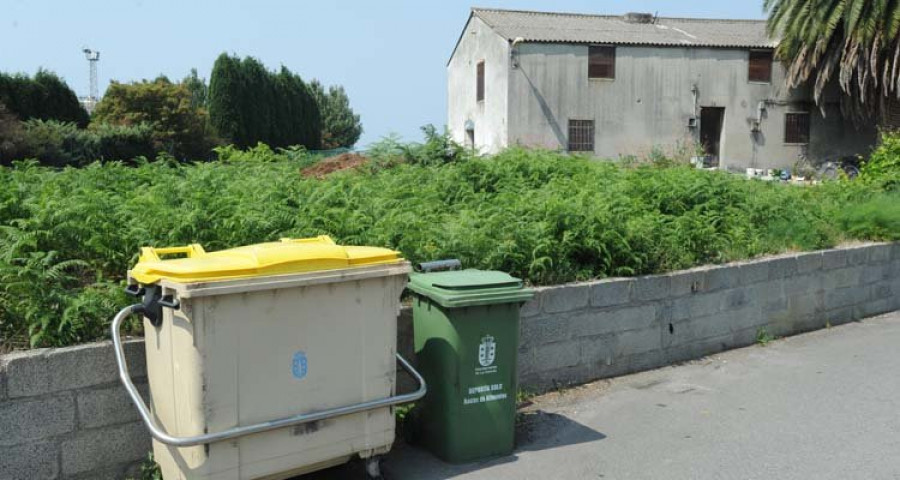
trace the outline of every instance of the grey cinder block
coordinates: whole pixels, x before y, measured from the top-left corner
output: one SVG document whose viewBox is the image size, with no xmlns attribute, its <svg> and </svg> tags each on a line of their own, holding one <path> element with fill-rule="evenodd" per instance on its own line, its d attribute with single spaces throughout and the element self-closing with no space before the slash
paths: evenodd
<svg viewBox="0 0 900 480">
<path fill-rule="evenodd" d="M 864 287 L 856 286 L 832 290 L 825 293 L 825 306 L 826 310 L 832 310 L 861 303 L 869 299 L 869 290 Z"/>
<path fill-rule="evenodd" d="M 857 246 L 846 249 L 848 266 L 861 266 L 869 263 L 872 247 L 870 246 Z"/>
<path fill-rule="evenodd" d="M 579 339 L 581 358 L 581 363 L 592 365 L 610 365 L 615 360 L 611 343 L 613 341 L 612 336 L 606 336 L 586 337 Z"/>
<path fill-rule="evenodd" d="M 694 294 L 701 293 L 707 290 L 706 275 L 707 268 L 699 268 L 672 273 L 668 275 L 670 278 L 670 288 L 669 297 L 674 298 Z"/>
<path fill-rule="evenodd" d="M 535 371 L 534 348 L 530 347 L 521 348 L 521 346 L 518 351 L 517 366 L 517 375 L 520 377 L 527 375 Z"/>
<path fill-rule="evenodd" d="M 667 275 L 658 275 L 654 276 L 638 277 L 633 287 L 632 298 L 636 301 L 649 301 L 662 299 L 669 296 L 671 281 L 671 277 Z"/>
<path fill-rule="evenodd" d="M 824 254 L 821 252 L 813 252 L 800 254 L 796 257 L 797 263 L 797 273 L 802 274 L 818 273 L 823 269 L 824 261 Z"/>
<path fill-rule="evenodd" d="M 728 320 L 722 315 L 712 315 L 692 318 L 684 322 L 674 324 L 675 337 L 669 345 L 687 344 L 706 339 L 720 336 L 731 333 L 732 329 Z"/>
<path fill-rule="evenodd" d="M 706 272 L 706 290 L 711 291 L 730 289 L 739 285 L 740 275 L 740 267 L 734 266 L 718 266 L 709 268 Z"/>
<path fill-rule="evenodd" d="M 611 354 L 614 359 L 621 357 L 631 356 L 653 351 L 661 350 L 661 344 L 660 329 L 658 327 L 635 331 L 624 332 L 613 337 L 610 342 Z"/>
<path fill-rule="evenodd" d="M 112 347 L 109 342 L 104 342 L 57 349 L 44 349 L 13 353 L 6 356 L 7 366 L 7 384 L 8 394 L 11 398 L 37 395 L 81 388 L 119 381 Z M 138 340 L 126 341 L 124 348 L 132 377 L 146 376 L 146 369 L 143 342 Z"/>
<path fill-rule="evenodd" d="M 862 274 L 864 267 L 854 266 L 856 267 L 850 267 L 832 270 L 825 273 L 823 288 L 826 290 L 831 290 L 855 286 L 861 284 Z"/>
<path fill-rule="evenodd" d="M 868 301 L 859 306 L 861 310 L 861 317 L 871 317 L 891 312 L 895 310 L 892 299 L 888 298 L 883 298 L 881 299 Z"/>
<path fill-rule="evenodd" d="M 536 316 L 541 313 L 541 300 L 545 289 L 535 289 L 535 295 L 533 299 L 525 303 L 522 307 L 520 311 L 520 318 L 527 318 Z"/>
<path fill-rule="evenodd" d="M 808 293 L 795 295 L 788 297 L 788 311 L 790 316 L 797 318 L 802 318 L 814 315 L 821 315 L 825 310 L 825 294 L 822 292 L 812 292 Z"/>
<path fill-rule="evenodd" d="M 788 297 L 801 294 L 822 291 L 824 283 L 822 274 L 801 274 L 788 277 L 783 280 L 784 294 Z"/>
<path fill-rule="evenodd" d="M 892 244 L 880 244 L 869 247 L 869 262 L 873 264 L 885 264 L 891 262 L 892 252 L 894 245 Z"/>
<path fill-rule="evenodd" d="M 721 292 L 698 295 L 690 298 L 689 309 L 691 318 L 694 318 L 712 315 L 721 311 L 722 307 L 725 302 L 726 294 Z"/>
<path fill-rule="evenodd" d="M 738 274 L 741 285 L 751 285 L 768 281 L 769 277 L 770 262 L 765 260 L 759 260 L 744 264 L 741 264 L 738 268 Z"/>
<path fill-rule="evenodd" d="M 863 269 L 860 278 L 860 284 L 872 284 L 890 278 L 890 265 L 870 264 Z"/>
<path fill-rule="evenodd" d="M 559 368 L 575 366 L 580 362 L 580 352 L 578 342 L 570 341 L 537 346 L 534 350 L 534 365 L 536 371 L 554 370 Z"/>
<path fill-rule="evenodd" d="M 77 402 L 80 428 L 94 428 L 109 425 L 131 422 L 139 420 L 139 416 L 124 387 L 119 384 L 108 388 L 82 391 L 77 394 Z M 148 401 L 149 397 L 147 383 L 141 383 L 136 385 L 143 398 Z"/>
<path fill-rule="evenodd" d="M 544 311 L 548 313 L 556 313 L 567 312 L 587 307 L 589 303 L 590 291 L 590 284 L 571 284 L 555 288 L 550 288 L 542 292 L 542 306 Z"/>
<path fill-rule="evenodd" d="M 74 401 L 70 393 L 66 393 L 59 396 L 30 399 L 12 400 L 0 403 L 0 445 L 12 445 L 44 439 L 72 431 L 75 427 L 75 410 Z"/>
<path fill-rule="evenodd" d="M 799 268 L 796 254 L 791 256 L 769 259 L 769 280 L 781 279 L 792 276 L 797 274 Z"/>
<path fill-rule="evenodd" d="M 846 250 L 842 249 L 832 249 L 822 252 L 823 258 L 823 267 L 825 270 L 829 270 L 847 267 L 848 254 Z"/>
<path fill-rule="evenodd" d="M 59 468 L 58 463 L 58 446 L 52 442 L 35 442 L 8 447 L 0 447 L 0 478 L 8 480 L 58 479 Z"/>
<path fill-rule="evenodd" d="M 593 284 L 590 293 L 590 305 L 594 307 L 606 307 L 620 305 L 628 303 L 631 298 L 632 289 L 635 282 L 631 279 L 612 279 L 610 280 L 603 280 Z"/>
<path fill-rule="evenodd" d="M 67 476 L 87 472 L 103 467 L 127 463 L 146 456 L 151 447 L 150 437 L 142 423 L 136 422 L 122 425 L 79 432 L 76 436 L 63 442 L 61 447 L 62 473 Z"/>
<path fill-rule="evenodd" d="M 758 299 L 754 297 L 748 289 L 744 288 L 739 288 L 723 292 L 723 303 L 721 308 L 723 311 L 736 310 L 742 309 L 753 304 L 758 304 Z"/>
<path fill-rule="evenodd" d="M 590 310 L 573 314 L 569 319 L 569 329 L 574 337 L 585 337 L 611 333 L 618 333 L 631 330 L 638 330 L 646 328 L 655 323 L 657 314 L 655 305 L 645 305 L 643 306 L 629 307 L 605 310 Z"/>
<path fill-rule="evenodd" d="M 853 306 L 849 306 L 847 307 L 843 307 L 831 310 L 825 313 L 825 317 L 827 322 L 832 325 L 838 325 L 858 320 L 861 313 L 856 311 L 857 309 Z"/>
<path fill-rule="evenodd" d="M 893 287 L 891 283 L 887 281 L 883 281 L 870 286 L 871 291 L 870 292 L 869 299 L 874 300 L 887 299 L 892 297 L 896 294 L 900 294 L 900 292 L 894 292 Z"/>
<path fill-rule="evenodd" d="M 67 476 L 64 480 L 106 480 L 139 479 L 143 478 L 141 474 L 141 467 L 140 463 L 134 462 L 132 463 L 101 468 L 73 476 Z"/>
<path fill-rule="evenodd" d="M 572 335 L 571 319 L 567 316 L 561 314 L 536 317 L 530 317 L 521 321 L 520 326 L 520 346 L 535 346 L 549 343 L 553 343 L 569 339 Z"/>
</svg>

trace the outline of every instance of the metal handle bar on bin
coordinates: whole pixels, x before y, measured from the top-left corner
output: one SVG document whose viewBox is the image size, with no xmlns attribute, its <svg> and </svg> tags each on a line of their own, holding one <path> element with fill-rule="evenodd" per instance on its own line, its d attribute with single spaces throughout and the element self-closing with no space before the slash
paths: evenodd
<svg viewBox="0 0 900 480">
<path fill-rule="evenodd" d="M 190 244 L 192 245 L 173 247 L 142 247 L 140 256 L 142 261 L 160 261 L 160 255 L 183 254 L 190 258 L 195 256 L 204 254 L 205 252 L 201 244 Z"/>
<path fill-rule="evenodd" d="M 148 408 L 130 378 L 119 331 L 121 323 L 132 314 L 141 313 L 144 305 L 136 304 L 125 308 L 116 314 L 111 327 L 114 350 L 120 379 L 137 409 L 144 423 L 153 437 L 162 443 L 176 447 L 184 447 L 202 445 L 301 424 L 415 401 L 422 398 L 427 390 L 424 378 L 400 355 L 396 353 L 396 358 L 405 371 L 415 378 L 419 386 L 417 390 L 413 392 L 377 400 L 368 401 L 350 405 L 272 420 L 252 425 L 235 427 L 224 431 L 188 437 L 177 437 L 169 435 L 155 423 Z"/>
</svg>

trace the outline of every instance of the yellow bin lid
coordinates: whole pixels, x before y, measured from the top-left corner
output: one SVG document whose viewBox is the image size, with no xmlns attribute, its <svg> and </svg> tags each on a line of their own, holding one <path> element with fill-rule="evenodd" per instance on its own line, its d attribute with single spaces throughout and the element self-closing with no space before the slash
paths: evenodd
<svg viewBox="0 0 900 480">
<path fill-rule="evenodd" d="M 314 238 L 300 239 L 282 239 L 278 242 L 263 243 L 207 253 L 198 243 L 182 247 L 159 248 L 143 247 L 138 262 L 130 273 L 132 278 L 143 284 L 152 284 L 164 279 L 180 283 L 204 282 L 240 278 L 277 275 L 385 264 L 399 263 L 404 260 L 398 252 L 386 248 L 358 246 L 339 246 L 328 235 Z M 185 254 L 185 258 L 161 259 L 159 255 Z"/>
</svg>

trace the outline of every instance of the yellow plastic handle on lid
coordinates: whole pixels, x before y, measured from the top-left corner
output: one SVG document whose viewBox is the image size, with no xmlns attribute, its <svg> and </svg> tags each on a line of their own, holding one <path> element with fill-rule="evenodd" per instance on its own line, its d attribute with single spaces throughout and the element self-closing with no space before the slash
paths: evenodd
<svg viewBox="0 0 900 480">
<path fill-rule="evenodd" d="M 191 244 L 191 245 L 175 247 L 163 247 L 159 248 L 153 247 L 142 247 L 139 261 L 144 262 L 160 261 L 160 255 L 184 254 L 189 258 L 205 255 L 206 252 L 200 244 Z"/>
<path fill-rule="evenodd" d="M 281 238 L 280 243 L 299 244 L 315 244 L 336 245 L 334 241 L 330 236 L 324 235 L 319 236 L 310 238 Z"/>
</svg>

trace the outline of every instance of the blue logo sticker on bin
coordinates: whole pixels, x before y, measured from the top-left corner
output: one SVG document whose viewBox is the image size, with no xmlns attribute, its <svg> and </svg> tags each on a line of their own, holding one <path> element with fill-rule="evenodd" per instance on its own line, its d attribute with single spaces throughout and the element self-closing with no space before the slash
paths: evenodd
<svg viewBox="0 0 900 480">
<path fill-rule="evenodd" d="M 298 351 L 293 355 L 292 368 L 292 373 L 294 377 L 298 379 L 302 379 L 306 377 L 308 370 L 308 363 L 306 354 L 302 351 Z"/>
</svg>

